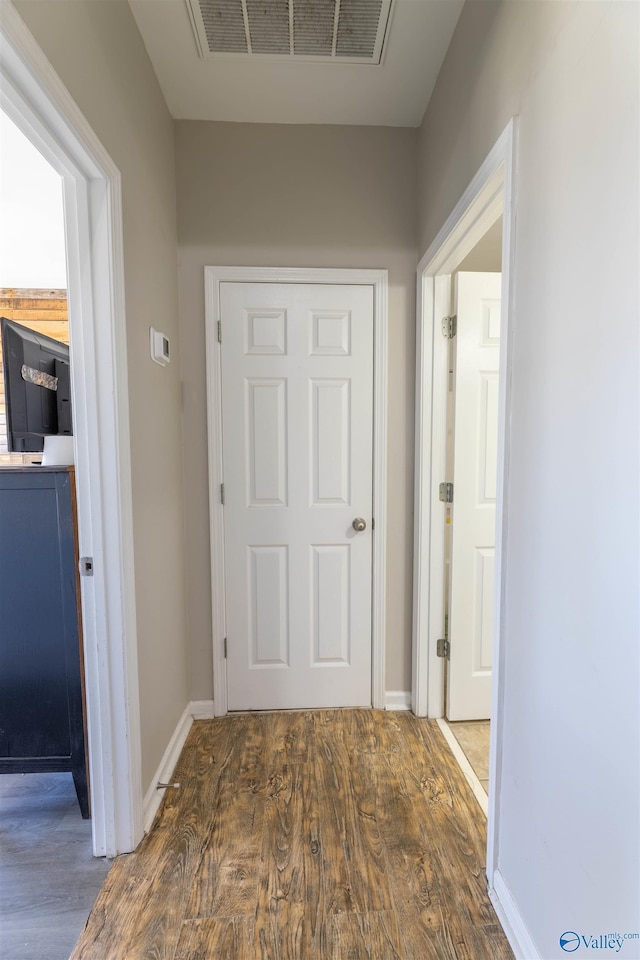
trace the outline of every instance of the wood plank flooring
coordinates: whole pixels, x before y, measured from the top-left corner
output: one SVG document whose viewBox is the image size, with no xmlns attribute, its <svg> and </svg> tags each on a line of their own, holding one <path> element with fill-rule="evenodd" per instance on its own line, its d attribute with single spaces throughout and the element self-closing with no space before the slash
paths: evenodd
<svg viewBox="0 0 640 960">
<path fill-rule="evenodd" d="M 92 857 L 91 821 L 82 819 L 71 774 L 67 773 L 12 774 L 0 775 L 0 959 L 5 960 L 67 960 L 81 932 L 112 862 Z"/>
<path fill-rule="evenodd" d="M 194 723 L 174 775 L 182 787 L 168 792 L 154 827 L 135 853 L 117 858 L 70 960 L 332 960 L 510 960 L 513 956 L 486 893 L 485 864 L 486 822 L 436 723 L 407 714 L 360 709 L 239 715 Z"/>
</svg>

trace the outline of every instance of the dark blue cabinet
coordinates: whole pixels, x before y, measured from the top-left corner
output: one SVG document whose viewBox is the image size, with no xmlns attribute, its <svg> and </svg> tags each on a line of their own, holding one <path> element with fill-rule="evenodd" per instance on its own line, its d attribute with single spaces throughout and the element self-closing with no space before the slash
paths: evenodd
<svg viewBox="0 0 640 960">
<path fill-rule="evenodd" d="M 80 614 L 74 478 L 73 468 L 0 468 L 0 772 L 71 771 L 83 817 L 89 816 L 86 762 L 81 618 Z"/>
</svg>

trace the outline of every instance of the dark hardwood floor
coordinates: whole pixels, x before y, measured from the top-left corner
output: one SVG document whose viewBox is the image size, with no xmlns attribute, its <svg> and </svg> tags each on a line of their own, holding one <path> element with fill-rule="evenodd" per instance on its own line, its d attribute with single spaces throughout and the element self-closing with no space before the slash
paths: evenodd
<svg viewBox="0 0 640 960">
<path fill-rule="evenodd" d="M 485 865 L 486 821 L 435 722 L 417 719 L 410 714 L 359 710 L 244 714 L 194 723 L 175 773 L 181 789 L 169 790 L 154 827 L 136 852 L 116 859 L 71 960 L 317 960 L 394 960 L 509 960 L 513 957 L 486 892 Z"/>
</svg>

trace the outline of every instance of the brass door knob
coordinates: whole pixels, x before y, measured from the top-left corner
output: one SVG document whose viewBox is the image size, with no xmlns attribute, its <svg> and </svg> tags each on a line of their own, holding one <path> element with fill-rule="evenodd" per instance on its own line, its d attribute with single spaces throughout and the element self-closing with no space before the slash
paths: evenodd
<svg viewBox="0 0 640 960">
<path fill-rule="evenodd" d="M 366 521 L 362 518 L 356 518 L 352 521 L 352 525 L 355 531 L 360 532 L 364 531 L 366 528 Z"/>
</svg>

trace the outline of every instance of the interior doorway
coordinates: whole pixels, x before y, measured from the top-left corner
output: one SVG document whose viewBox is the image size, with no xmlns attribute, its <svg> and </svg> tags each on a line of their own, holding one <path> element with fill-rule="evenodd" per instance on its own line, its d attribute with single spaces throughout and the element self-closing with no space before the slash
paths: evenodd
<svg viewBox="0 0 640 960">
<path fill-rule="evenodd" d="M 449 381 L 447 395 L 447 480 L 444 492 L 445 526 L 445 715 L 449 721 L 484 721 L 490 719 L 494 592 L 499 366 L 501 272 L 467 272 L 459 269 L 453 276 L 453 314 L 455 318 L 449 337 Z"/>
<path fill-rule="evenodd" d="M 110 866 L 108 861 L 93 856 L 88 789 L 82 629 L 77 576 L 77 502 L 71 438 L 73 419 L 69 401 L 69 324 L 62 178 L 0 109 L 0 341 L 0 738 L 0 845 L 0 923 L 6 956 L 28 956 L 36 960 L 63 960 L 71 953 Z M 42 385 L 26 379 L 25 365 L 48 378 Z M 56 897 L 68 897 L 63 921 L 60 917 L 60 901 L 50 894 L 55 887 Z M 45 451 L 46 439 L 54 441 Z"/>
<path fill-rule="evenodd" d="M 476 558 L 467 567 L 467 593 L 476 593 L 466 604 L 477 627 L 466 658 L 467 688 L 480 680 L 490 682 L 490 751 L 488 777 L 489 800 L 483 803 L 488 813 L 487 875 L 491 892 L 495 860 L 495 832 L 499 809 L 503 695 L 500 665 L 505 649 L 502 641 L 506 527 L 508 515 L 509 438 L 508 427 L 510 359 L 509 319 L 511 312 L 515 178 L 516 119 L 511 120 L 419 264 L 417 352 L 414 619 L 413 706 L 415 714 L 440 720 L 465 710 L 465 683 L 450 706 L 447 702 L 452 690 L 447 644 L 450 613 L 452 632 L 457 611 L 448 605 L 455 600 L 456 542 L 450 541 L 451 577 L 446 560 L 447 528 L 455 525 L 455 481 L 451 509 L 447 501 L 447 471 L 455 468 L 456 440 L 447 400 L 455 368 L 451 365 L 450 338 L 446 327 L 455 313 L 452 309 L 452 282 L 461 291 L 461 275 L 483 270 L 460 270 L 478 265 L 467 259 L 483 239 L 500 234 L 500 261 L 500 288 L 499 337 L 496 337 L 496 313 L 480 307 L 478 328 L 491 350 L 497 348 L 498 372 L 488 370 L 478 396 L 478 366 L 476 362 L 476 395 L 470 406 L 471 437 L 460 454 L 477 508 L 480 477 L 484 485 L 484 499 L 495 502 L 495 554 L 488 543 L 472 544 L 469 517 L 460 532 L 469 540 L 466 551 Z M 479 440 L 483 409 L 486 422 L 490 407 L 496 412 L 498 428 L 493 440 L 495 471 L 487 474 L 489 435 L 484 427 L 484 453 Z M 445 726 L 444 733 L 458 757 L 467 759 L 451 731 Z M 486 707 L 475 705 L 469 715 L 486 712 Z M 494 292 L 475 299 L 496 300 Z M 480 700 L 488 701 L 486 682 Z M 493 573 L 493 591 L 488 583 Z M 493 496 L 485 496 L 491 486 Z"/>
<path fill-rule="evenodd" d="M 227 589 L 225 546 L 228 542 L 227 527 L 240 533 L 244 507 L 258 498 L 250 453 L 270 484 L 261 486 L 265 518 L 275 523 L 290 491 L 299 510 L 317 513 L 314 533 L 299 557 L 293 574 L 332 594 L 322 605 L 331 612 L 332 622 L 315 620 L 316 639 L 334 646 L 314 649 L 317 662 L 306 672 L 304 698 L 313 704 L 309 673 L 329 675 L 330 670 L 344 674 L 347 683 L 336 703 L 353 703 L 353 685 L 348 685 L 349 658 L 354 647 L 348 631 L 357 629 L 366 642 L 358 652 L 361 688 L 355 691 L 356 703 L 365 701 L 378 709 L 384 708 L 387 346 L 387 271 L 352 269 L 205 267 L 212 594 L 214 645 L 214 705 L 218 717 L 238 705 L 232 684 L 242 665 L 260 676 L 258 648 L 233 650 L 239 662 L 228 659 L 229 630 L 240 622 L 243 601 L 247 609 L 262 604 L 273 642 L 264 667 L 287 681 L 286 645 L 282 643 L 289 611 L 304 593 L 280 589 L 290 562 L 287 558 L 286 519 L 269 533 L 269 553 L 260 552 L 266 541 L 252 540 L 258 550 L 247 578 L 273 585 L 244 593 L 244 601 L 234 597 L 235 582 Z M 290 431 L 297 445 L 288 460 L 275 455 L 278 445 L 263 449 L 227 420 L 245 407 L 245 421 L 252 427 L 246 400 L 255 385 L 274 386 L 274 359 L 280 366 L 275 379 L 286 381 L 289 345 L 299 353 L 292 373 L 300 379 L 295 405 L 290 407 L 290 420 L 313 411 L 326 450 L 314 453 L 301 419 L 302 432 Z M 221 368 L 226 337 L 233 343 L 232 323 L 238 327 L 234 362 L 268 365 L 250 374 L 244 371 L 245 392 L 230 393 L 229 366 Z M 286 429 L 278 391 L 272 390 L 273 433 Z M 356 346 L 365 377 L 355 394 L 350 383 Z M 320 487 L 313 483 L 313 465 L 302 478 L 293 475 L 309 467 L 309 450 L 323 472 Z M 344 428 L 339 452 L 340 470 L 336 471 L 335 427 L 342 415 Z M 226 494 L 227 466 L 236 489 L 227 521 Z M 366 425 L 361 446 L 353 412 L 363 411 Z M 351 605 L 349 578 L 353 575 L 363 602 Z M 237 291 L 238 310 L 225 314 L 225 297 Z M 335 511 L 339 525 L 327 539 L 323 527 Z M 297 290 L 298 306 L 287 305 L 288 291 Z M 352 466 L 356 458 L 366 462 L 361 477 Z M 268 416 L 268 397 L 263 395 L 260 416 Z M 351 329 L 357 311 L 363 331 Z M 336 648 L 335 634 L 341 635 L 342 648 Z M 357 568 L 346 558 L 357 554 Z M 289 329 L 287 309 L 296 323 Z M 327 493 L 327 503 L 313 503 Z M 230 445 L 240 442 L 236 457 Z M 297 622 L 309 622 L 308 611 Z M 288 695 L 283 687 L 276 695 Z"/>
<path fill-rule="evenodd" d="M 498 413 L 501 285 L 501 240 L 502 222 L 501 217 L 478 246 L 493 232 L 497 240 L 493 257 L 474 256 L 476 247 L 452 277 L 452 319 L 448 325 L 449 353 L 449 378 L 447 398 L 447 484 L 445 488 L 445 629 L 444 687 L 445 719 L 440 725 L 485 812 L 488 793 L 493 642 Z M 475 266 L 498 267 L 493 271 L 466 271 L 467 261 Z"/>
<path fill-rule="evenodd" d="M 451 288 L 451 320 L 445 332 L 449 341 L 449 378 L 447 396 L 447 481 L 450 485 L 445 490 L 445 636 L 448 654 L 444 664 L 445 721 L 441 726 L 484 811 L 487 807 L 489 769 L 495 549 L 495 506 L 497 469 L 499 354 L 501 317 L 502 248 L 503 216 L 499 217 L 454 271 Z"/>
<path fill-rule="evenodd" d="M 87 727 L 90 764 L 93 854 L 111 856 L 134 849 L 143 833 L 133 549 L 126 334 L 120 173 L 13 7 L 4 3 L 0 12 L 0 106 L 63 180 L 70 323 L 73 331 L 70 359 L 72 399 L 82 396 L 83 403 L 74 403 L 74 446 L 78 500 L 79 554 L 86 559 L 81 594 L 84 633 Z"/>
</svg>

